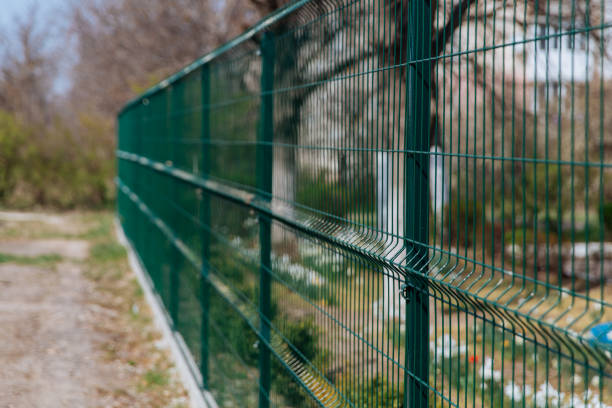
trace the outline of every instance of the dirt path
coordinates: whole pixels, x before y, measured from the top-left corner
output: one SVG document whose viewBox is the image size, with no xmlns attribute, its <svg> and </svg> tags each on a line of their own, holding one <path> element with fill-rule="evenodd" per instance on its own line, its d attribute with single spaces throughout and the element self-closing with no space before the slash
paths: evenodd
<svg viewBox="0 0 612 408">
<path fill-rule="evenodd" d="M 11 407 L 187 407 L 185 394 L 169 361 L 167 351 L 158 347 L 159 335 L 153 327 L 148 309 L 126 262 L 122 248 L 113 240 L 111 214 L 51 216 L 0 213 L 0 408 Z"/>
</svg>

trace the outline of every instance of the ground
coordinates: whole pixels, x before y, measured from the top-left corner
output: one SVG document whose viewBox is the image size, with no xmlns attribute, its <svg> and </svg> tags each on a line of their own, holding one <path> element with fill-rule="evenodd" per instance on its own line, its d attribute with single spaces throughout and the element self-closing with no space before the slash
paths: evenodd
<svg viewBox="0 0 612 408">
<path fill-rule="evenodd" d="M 129 268 L 125 251 L 115 240 L 112 213 L 76 213 L 53 215 L 0 212 L 0 362 L 0 408 L 43 407 L 188 407 L 188 400 L 159 333 L 154 327 L 150 311 L 135 277 Z"/>
</svg>

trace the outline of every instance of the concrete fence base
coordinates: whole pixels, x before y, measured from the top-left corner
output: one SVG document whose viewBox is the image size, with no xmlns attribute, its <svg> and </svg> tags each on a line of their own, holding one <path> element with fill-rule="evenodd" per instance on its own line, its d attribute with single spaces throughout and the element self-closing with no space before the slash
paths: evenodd
<svg viewBox="0 0 612 408">
<path fill-rule="evenodd" d="M 116 234 L 119 241 L 127 250 L 130 266 L 137 278 L 139 283 L 143 290 L 147 302 L 151 308 L 153 314 L 156 327 L 160 330 L 163 336 L 163 344 L 169 348 L 174 362 L 182 382 L 186 389 L 189 395 L 190 403 L 192 408 L 218 408 L 213 396 L 209 392 L 202 389 L 202 379 L 196 364 L 191 355 L 181 335 L 171 329 L 169 317 L 162 305 L 161 298 L 154 292 L 151 280 L 144 270 L 142 263 L 126 237 L 119 221 L 115 219 Z"/>
</svg>

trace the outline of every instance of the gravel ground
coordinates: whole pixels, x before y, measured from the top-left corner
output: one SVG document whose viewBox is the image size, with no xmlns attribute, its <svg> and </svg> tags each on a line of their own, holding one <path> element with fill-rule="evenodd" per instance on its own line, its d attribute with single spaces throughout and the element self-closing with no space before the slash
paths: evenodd
<svg viewBox="0 0 612 408">
<path fill-rule="evenodd" d="M 161 335 L 154 328 L 148 307 L 128 266 L 124 250 L 115 242 L 112 232 L 112 218 L 110 214 L 79 214 L 57 215 L 10 213 L 0 213 L 0 363 L 0 408 L 11 407 L 188 407 L 186 394 L 170 361 L 168 351 L 159 347 Z"/>
</svg>

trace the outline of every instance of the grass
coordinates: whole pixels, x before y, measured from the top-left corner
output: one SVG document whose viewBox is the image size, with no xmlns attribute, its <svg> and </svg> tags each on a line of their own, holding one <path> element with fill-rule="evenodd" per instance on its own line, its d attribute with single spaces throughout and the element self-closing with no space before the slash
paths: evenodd
<svg viewBox="0 0 612 408">
<path fill-rule="evenodd" d="M 161 335 L 153 328 L 151 314 L 138 281 L 131 273 L 125 248 L 118 243 L 115 237 L 113 214 L 109 212 L 76 212 L 61 215 L 63 223 L 48 223 L 36 221 L 15 222 L 11 221 L 0 223 L 0 235 L 6 239 L 32 240 L 47 239 L 86 240 L 90 247 L 89 256 L 83 260 L 66 259 L 57 254 L 44 254 L 37 256 L 25 256 L 0 253 L 0 262 L 53 268 L 59 261 L 72 263 L 80 268 L 84 276 L 91 281 L 94 289 L 86 302 L 110 311 L 105 317 L 93 319 L 92 324 L 105 340 L 99 345 L 104 360 L 110 363 L 119 370 L 123 367 L 129 367 L 126 372 L 131 373 L 123 386 L 116 390 L 116 396 L 122 401 L 132 400 L 124 406 L 145 407 L 181 407 L 186 395 L 183 389 L 174 379 L 171 373 L 172 365 L 165 350 L 158 349 L 157 343 Z"/>
<path fill-rule="evenodd" d="M 130 271 L 125 248 L 117 242 L 114 232 L 113 213 L 90 213 L 82 216 L 82 220 L 89 227 L 75 236 L 90 242 L 91 247 L 88 259 L 84 262 L 86 266 L 85 273 L 95 284 L 98 291 L 113 301 L 105 304 L 117 311 L 117 320 L 112 324 L 121 327 L 122 337 L 120 341 L 114 341 L 112 355 L 141 374 L 136 375 L 132 384 L 125 386 L 129 388 L 134 387 L 136 392 L 146 396 L 151 406 L 158 407 L 178 407 L 172 400 L 183 393 L 182 388 L 174 382 L 171 373 L 172 364 L 165 352 L 155 347 L 160 335 L 152 328 L 152 318 L 141 287 Z"/>
<path fill-rule="evenodd" d="M 56 254 L 46 254 L 35 256 L 25 256 L 8 254 L 4 253 L 0 253 L 0 263 L 12 263 L 21 265 L 42 266 L 52 266 L 59 262 L 63 259 L 60 255 Z"/>
<path fill-rule="evenodd" d="M 146 372 L 143 377 L 144 383 L 146 387 L 155 387 L 164 386 L 168 385 L 170 380 L 169 375 L 166 370 L 162 369 L 151 369 Z"/>
<path fill-rule="evenodd" d="M 104 263 L 117 261 L 125 259 L 126 255 L 126 251 L 125 248 L 116 242 L 103 241 L 96 244 L 92 248 L 90 254 L 90 259 L 94 262 Z"/>
<path fill-rule="evenodd" d="M 465 353 L 449 358 L 431 355 L 431 361 L 439 364 L 431 367 L 430 372 L 444 390 L 443 395 L 454 401 L 474 403 L 475 406 L 512 406 L 504 388 L 515 376 L 514 386 L 541 385 L 543 377 L 549 380 L 560 390 L 570 390 L 572 373 L 588 378 L 581 368 L 569 366 L 567 358 L 549 360 L 551 364 L 561 364 L 560 375 L 556 374 L 557 367 L 550 368 L 551 374 L 543 374 L 547 365 L 542 359 L 533 359 L 536 350 L 532 341 L 513 342 L 520 336 L 507 329 L 503 331 L 489 324 L 476 326 L 480 317 L 466 317 L 466 311 L 447 301 L 435 305 L 438 309 L 431 312 L 449 318 L 440 322 L 445 328 L 447 334 L 460 339 L 468 346 Z M 279 308 L 292 306 L 294 314 L 289 318 L 295 319 L 314 310 L 298 293 L 324 309 L 349 311 L 357 316 L 361 313 L 370 313 L 370 309 L 362 310 L 360 304 L 370 305 L 380 297 L 383 281 L 382 274 L 374 266 L 351 261 L 351 257 L 338 254 L 337 261 L 327 249 L 317 247 L 309 254 L 300 253 L 288 256 L 286 265 L 275 265 L 274 273 L 294 287 L 292 291 L 274 281 L 275 295 L 273 299 L 279 302 Z M 237 388 L 248 398 L 249 387 L 245 385 L 251 379 L 249 375 L 256 361 L 253 355 L 253 339 L 238 336 L 249 331 L 240 325 L 240 319 L 222 315 L 226 302 L 212 301 L 211 316 L 227 318 L 219 319 L 237 353 L 228 352 L 228 341 L 211 335 L 211 367 L 218 367 L 215 387 L 221 398 L 236 398 Z M 212 263 L 223 271 L 223 278 L 235 285 L 234 290 L 248 299 L 257 299 L 257 271 L 253 266 L 252 259 L 239 259 L 227 244 L 212 245 Z M 107 271 L 125 263 L 125 251 L 110 238 L 112 223 L 102 219 L 87 232 L 93 245 L 89 262 L 97 268 Z M 355 389 L 348 387 L 344 390 L 356 400 L 365 398 L 360 392 L 370 395 L 377 401 L 389 398 L 389 404 L 394 406 L 401 398 L 401 389 L 391 389 L 385 376 L 369 377 Z M 501 275 L 497 273 L 488 275 L 472 264 L 444 257 L 439 264 L 456 263 L 457 269 L 466 268 L 468 272 L 455 278 L 455 283 L 460 281 L 471 271 L 472 275 L 462 284 L 463 288 L 495 276 L 481 291 L 489 299 L 498 298 L 507 287 L 494 287 Z M 295 263 L 314 271 L 326 280 L 325 286 L 310 285 L 305 280 L 295 279 L 286 270 Z M 405 333 L 396 322 L 389 321 L 382 335 L 386 334 L 401 354 L 406 341 Z M 151 389 L 162 386 L 167 379 L 154 366 L 142 375 L 142 384 Z M 593 315 L 596 309 L 583 307 L 580 299 L 568 297 L 561 299 L 555 310 L 570 310 L 568 317 L 574 311 L 589 310 Z M 529 293 L 537 289 L 533 284 L 519 280 L 500 300 L 506 302 L 517 293 Z M 486 377 L 480 371 L 487 356 L 494 361 L 495 369 L 502 374 L 502 381 Z M 256 246 L 244 237 L 241 246 L 244 252 Z M 187 279 L 182 283 L 184 288 L 197 288 L 197 281 Z M 326 361 L 346 357 L 325 354 L 318 359 Z M 437 270 L 438 277 L 444 276 L 452 268 Z M 273 392 L 281 395 L 280 390 L 288 390 L 287 384 L 283 384 Z M 183 314 L 187 327 L 193 319 Z M 443 406 L 443 402 L 432 395 L 431 400 Z M 520 310 L 528 310 L 532 304 L 525 303 Z M 582 392 L 584 388 L 576 384 L 575 393 Z M 550 303 L 544 303 L 537 310 L 551 307 Z M 540 345 L 536 355 L 546 355 Z M 483 251 L 473 258 L 488 257 Z M 351 293 L 361 293 L 361 298 L 350 297 Z M 517 297 L 510 305 L 516 309 L 518 302 Z M 344 375 L 348 378 L 354 373 L 348 370 Z M 334 287 L 334 291 L 328 292 L 326 286 Z M 192 310 L 181 303 L 182 310 Z M 140 313 L 131 317 L 138 321 Z M 430 341 L 437 341 L 432 332 Z M 192 275 L 181 272 L 181 276 L 188 277 Z M 604 288 L 607 293 L 612 293 L 612 289 Z M 108 280 L 108 272 L 101 276 Z M 134 291 L 131 298 L 139 298 Z M 404 360 L 399 356 L 393 358 L 399 361 Z M 139 291 L 135 283 L 132 290 Z M 551 301 L 556 301 L 557 297 L 551 296 Z M 194 345 L 199 340 L 195 334 Z M 515 400 L 514 405 L 520 405 L 520 401 Z M 515 364 L 511 360 L 514 351 Z M 453 281 L 451 275 L 445 280 Z M 355 327 L 355 331 L 366 327 Z M 556 354 L 553 348 L 549 354 Z"/>
</svg>

